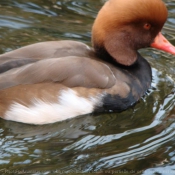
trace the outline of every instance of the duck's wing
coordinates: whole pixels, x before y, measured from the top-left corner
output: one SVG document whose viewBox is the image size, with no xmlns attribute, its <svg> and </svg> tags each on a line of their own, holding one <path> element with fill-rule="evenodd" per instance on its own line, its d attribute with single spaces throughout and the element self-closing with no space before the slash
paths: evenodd
<svg viewBox="0 0 175 175">
<path fill-rule="evenodd" d="M 25 84 L 33 84 L 45 82 L 49 82 L 60 83 L 68 87 L 78 87 L 99 88 L 103 89 L 112 87 L 115 84 L 116 80 L 114 75 L 110 68 L 105 64 L 95 60 L 86 57 L 68 56 L 70 57 L 55 58 L 42 60 L 22 66 L 21 67 L 12 69 L 4 73 L 0 74 L 0 89 L 4 89 L 15 86 Z"/>
<path fill-rule="evenodd" d="M 3 73 L 11 69 L 23 66 L 24 65 L 26 65 L 37 61 L 37 60 L 30 58 L 22 58 L 24 59 L 18 58 L 12 58 L 14 59 L 10 58 L 4 57 L 5 59 L 3 60 L 2 58 L 0 61 L 0 73 Z"/>
<path fill-rule="evenodd" d="M 52 41 L 42 42 L 25 46 L 20 48 L 0 55 L 0 73 L 2 73 L 11 69 L 14 68 L 18 67 L 34 62 L 44 59 L 56 58 L 69 56 L 88 57 L 88 56 L 92 57 L 94 53 L 92 48 L 89 47 L 85 44 L 80 42 L 68 40 L 65 40 L 61 41 Z"/>
<path fill-rule="evenodd" d="M 53 58 L 57 58 L 70 56 L 87 57 L 94 57 L 94 53 L 92 48 L 91 48 L 85 44 L 80 42 L 68 40 L 64 40 L 62 41 L 52 41 L 42 42 L 25 46 L 20 48 L 0 55 L 0 73 L 6 72 L 7 71 L 11 69 L 26 65 L 32 63 L 36 62 L 40 60 Z"/>
</svg>

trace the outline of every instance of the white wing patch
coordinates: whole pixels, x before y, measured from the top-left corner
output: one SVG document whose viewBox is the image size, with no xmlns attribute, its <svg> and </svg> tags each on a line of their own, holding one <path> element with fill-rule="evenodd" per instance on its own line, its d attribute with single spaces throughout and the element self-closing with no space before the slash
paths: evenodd
<svg viewBox="0 0 175 175">
<path fill-rule="evenodd" d="M 70 89 L 66 90 L 61 91 L 61 95 L 58 97 L 58 101 L 54 103 L 46 102 L 39 99 L 36 99 L 32 101 L 32 105 L 28 106 L 25 106 L 19 103 L 15 102 L 11 105 L 9 109 L 5 114 L 5 119 L 29 124 L 37 124 L 35 125 L 43 124 L 47 124 L 65 120 L 80 115 L 87 114 L 93 112 L 94 107 L 96 106 L 100 106 L 103 95 L 99 95 L 96 97 L 85 98 L 78 96 L 78 94 L 74 91 Z"/>
</svg>

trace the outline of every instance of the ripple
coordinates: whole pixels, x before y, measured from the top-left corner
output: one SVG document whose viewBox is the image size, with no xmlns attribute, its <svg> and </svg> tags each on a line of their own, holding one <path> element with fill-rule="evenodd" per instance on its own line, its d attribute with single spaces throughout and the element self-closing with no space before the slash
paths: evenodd
<svg viewBox="0 0 175 175">
<path fill-rule="evenodd" d="M 34 22 L 30 21 L 26 21 L 25 19 L 21 19 L 16 17 L 8 16 L 4 16 L 0 15 L 0 27 L 4 27 L 18 29 L 30 27 L 30 25 Z"/>
<path fill-rule="evenodd" d="M 31 2 L 19 3 L 16 1 L 14 1 L 12 5 L 13 7 L 20 8 L 22 11 L 26 12 L 35 13 L 33 14 L 48 15 L 46 16 L 50 15 L 53 16 L 57 16 L 57 14 L 51 10 L 47 9 L 46 6 L 44 7 Z"/>
<path fill-rule="evenodd" d="M 170 166 L 161 167 L 151 168 L 146 170 L 141 174 L 144 175 L 156 174 L 167 175 L 174 175 L 175 173 L 175 169 L 174 165 L 168 165 Z"/>
</svg>

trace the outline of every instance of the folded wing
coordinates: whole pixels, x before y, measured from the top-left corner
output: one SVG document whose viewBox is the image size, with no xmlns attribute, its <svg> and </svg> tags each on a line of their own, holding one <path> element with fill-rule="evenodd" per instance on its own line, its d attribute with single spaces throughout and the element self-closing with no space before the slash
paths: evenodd
<svg viewBox="0 0 175 175">
<path fill-rule="evenodd" d="M 4 89 L 23 84 L 32 84 L 44 82 L 49 82 L 60 83 L 66 86 L 71 87 L 78 87 L 99 88 L 103 89 L 104 88 L 110 88 L 114 85 L 116 81 L 115 77 L 113 73 L 109 67 L 103 63 L 96 60 L 90 59 L 86 57 L 68 56 L 67 57 L 55 58 L 41 60 L 36 62 L 32 63 L 16 68 L 10 70 L 1 74 L 0 75 L 0 89 Z"/>
</svg>

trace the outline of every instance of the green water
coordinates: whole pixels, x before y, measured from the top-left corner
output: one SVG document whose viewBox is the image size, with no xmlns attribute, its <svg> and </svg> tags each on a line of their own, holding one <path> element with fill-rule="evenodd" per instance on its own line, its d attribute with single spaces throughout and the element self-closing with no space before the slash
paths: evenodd
<svg viewBox="0 0 175 175">
<path fill-rule="evenodd" d="M 152 49 L 145 49 L 140 52 L 149 62 L 152 66 L 153 76 L 152 88 L 150 88 L 146 96 L 141 99 L 135 107 L 124 112 L 96 115 L 89 115 L 72 119 L 68 121 L 42 126 L 34 126 L 11 122 L 0 119 L 0 174 L 98 174 L 140 174 L 147 175 L 154 174 L 171 175 L 175 174 L 175 71 L 175 60 L 174 56 Z M 20 47 L 26 45 L 42 41 L 66 39 L 77 40 L 90 45 L 91 32 L 91 27 L 98 11 L 103 4 L 105 0 L 59 0 L 31 0 L 27 1 L 23 0 L 0 0 L 0 54 Z M 163 31 L 166 37 L 175 45 L 175 0 L 164 0 L 169 10 L 169 17 Z"/>
</svg>

